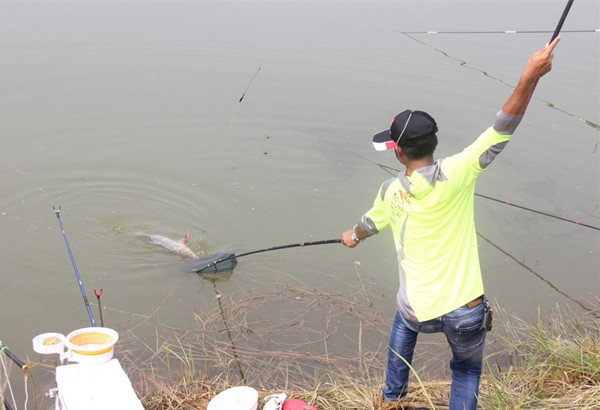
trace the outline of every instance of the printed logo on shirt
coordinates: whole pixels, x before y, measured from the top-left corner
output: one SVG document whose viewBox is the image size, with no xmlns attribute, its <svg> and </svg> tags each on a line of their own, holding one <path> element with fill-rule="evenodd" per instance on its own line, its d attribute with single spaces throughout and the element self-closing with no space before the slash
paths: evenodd
<svg viewBox="0 0 600 410">
<path fill-rule="evenodd" d="M 399 220 L 405 216 L 405 210 L 406 204 L 410 204 L 410 200 L 412 197 L 412 195 L 405 191 L 399 189 L 398 191 L 394 192 L 392 200 L 390 204 L 390 220 L 394 223 Z"/>
<path fill-rule="evenodd" d="M 402 201 L 402 206 L 404 209 L 404 203 L 411 204 L 411 198 L 413 198 L 413 196 L 409 193 L 405 191 L 400 189 L 399 191 L 398 189 L 398 193 Z"/>
</svg>

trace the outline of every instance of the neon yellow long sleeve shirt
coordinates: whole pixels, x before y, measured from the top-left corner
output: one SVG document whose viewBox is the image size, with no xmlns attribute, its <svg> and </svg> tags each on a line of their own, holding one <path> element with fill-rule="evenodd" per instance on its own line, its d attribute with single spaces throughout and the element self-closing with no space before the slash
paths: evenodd
<svg viewBox="0 0 600 410">
<path fill-rule="evenodd" d="M 400 284 L 396 302 L 399 312 L 409 320 L 424 321 L 436 318 L 454 310 L 483 294 L 484 290 L 479 260 L 474 217 L 474 194 L 476 179 L 502 150 L 509 140 L 521 117 L 512 117 L 500 111 L 494 126 L 487 129 L 469 146 L 460 153 L 435 161 L 432 165 L 415 170 L 410 177 L 402 173 L 382 184 L 371 208 L 362 218 L 360 227 L 368 235 L 376 234 L 388 228 L 392 230 L 398 256 Z"/>
</svg>

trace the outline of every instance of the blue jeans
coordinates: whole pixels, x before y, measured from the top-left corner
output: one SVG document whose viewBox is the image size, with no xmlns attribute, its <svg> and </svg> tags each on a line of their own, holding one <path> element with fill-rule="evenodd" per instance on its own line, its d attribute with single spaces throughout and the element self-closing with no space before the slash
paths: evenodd
<svg viewBox="0 0 600 410">
<path fill-rule="evenodd" d="M 412 362 L 413 354 L 419 332 L 428 333 L 442 332 L 446 335 L 453 357 L 449 362 L 452 373 L 452 380 L 449 410 L 465 410 L 476 409 L 479 384 L 482 367 L 484 343 L 486 331 L 480 329 L 484 312 L 484 303 L 470 309 L 464 306 L 435 319 L 423 322 L 413 322 L 405 319 L 397 311 L 393 324 L 390 338 L 388 356 L 388 366 L 386 376 L 386 385 L 382 392 L 385 401 L 394 401 L 407 394 L 409 374 L 409 367 L 398 355 L 402 356 L 408 363 Z"/>
</svg>

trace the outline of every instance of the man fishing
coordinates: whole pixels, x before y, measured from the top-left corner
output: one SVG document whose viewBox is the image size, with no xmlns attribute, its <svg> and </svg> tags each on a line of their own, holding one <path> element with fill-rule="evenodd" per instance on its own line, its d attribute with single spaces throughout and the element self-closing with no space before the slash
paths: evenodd
<svg viewBox="0 0 600 410">
<path fill-rule="evenodd" d="M 382 392 L 384 402 L 395 401 L 407 394 L 409 368 L 419 332 L 427 333 L 444 332 L 453 355 L 450 364 L 452 375 L 450 410 L 476 409 L 486 332 L 491 329 L 491 311 L 485 298 L 478 254 L 474 215 L 474 194 L 476 179 L 505 147 L 525 113 L 539 79 L 551 70 L 554 49 L 561 39 L 557 38 L 532 55 L 527 63 L 513 92 L 497 115 L 493 126 L 484 131 L 472 144 L 458 154 L 434 161 L 433 154 L 438 142 L 436 121 L 423 111 L 407 110 L 395 116 L 390 128 L 376 134 L 372 139 L 376 150 L 394 149 L 396 158 L 407 169 L 382 184 L 375 198 L 373 206 L 354 228 L 343 232 L 341 240 L 346 247 L 354 248 L 363 240 L 388 228 L 392 229 L 399 265 L 399 288 L 396 300 L 397 310 L 391 331 L 385 387 Z"/>
</svg>

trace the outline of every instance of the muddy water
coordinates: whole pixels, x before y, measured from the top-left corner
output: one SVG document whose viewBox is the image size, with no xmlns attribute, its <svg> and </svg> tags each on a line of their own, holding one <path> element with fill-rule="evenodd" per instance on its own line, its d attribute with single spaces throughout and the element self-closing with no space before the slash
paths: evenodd
<svg viewBox="0 0 600 410">
<path fill-rule="evenodd" d="M 110 2 L 47 2 L 0 3 L 0 120 L 2 127 L 0 158 L 0 339 L 23 357 L 31 353 L 31 337 L 46 331 L 66 332 L 90 324 L 52 207 L 61 205 L 63 222 L 90 301 L 95 304 L 92 289 L 103 289 L 107 320 L 113 328 L 127 328 L 130 315 L 158 315 L 161 323 L 184 328 L 194 324 L 192 312 L 215 307 L 213 284 L 184 270 L 184 260 L 144 239 L 152 233 L 177 239 L 190 232 L 192 251 L 202 255 L 225 251 L 238 253 L 288 243 L 335 238 L 369 207 L 380 183 L 390 176 L 381 165 L 399 167 L 392 154 L 373 152 L 369 136 L 387 125 L 394 114 L 408 107 L 430 111 L 440 126 L 440 157 L 460 150 L 489 125 L 514 85 L 529 54 L 546 43 L 550 34 L 402 34 L 407 31 L 553 30 L 564 6 L 561 2 L 404 2 L 400 3 L 208 2 Z M 477 193 L 599 227 L 599 33 L 565 33 L 557 51 L 554 71 L 540 82 L 526 117 L 508 148 L 479 181 Z M 476 214 L 487 293 L 506 309 L 527 318 L 533 316 L 536 306 L 570 305 L 576 311 L 594 304 L 599 291 L 598 231 L 478 197 Z M 286 282 L 343 294 L 356 284 L 355 261 L 360 261 L 362 277 L 372 284 L 374 308 L 391 317 L 398 278 L 391 236 L 385 233 L 353 250 L 333 245 L 280 251 L 241 258 L 233 274 L 218 284 L 218 292 L 232 296 L 269 291 Z M 599 25 L 597 1 L 580 1 L 571 11 L 564 30 L 596 29 Z M 255 313 L 258 317 L 274 315 L 267 304 Z"/>
</svg>

